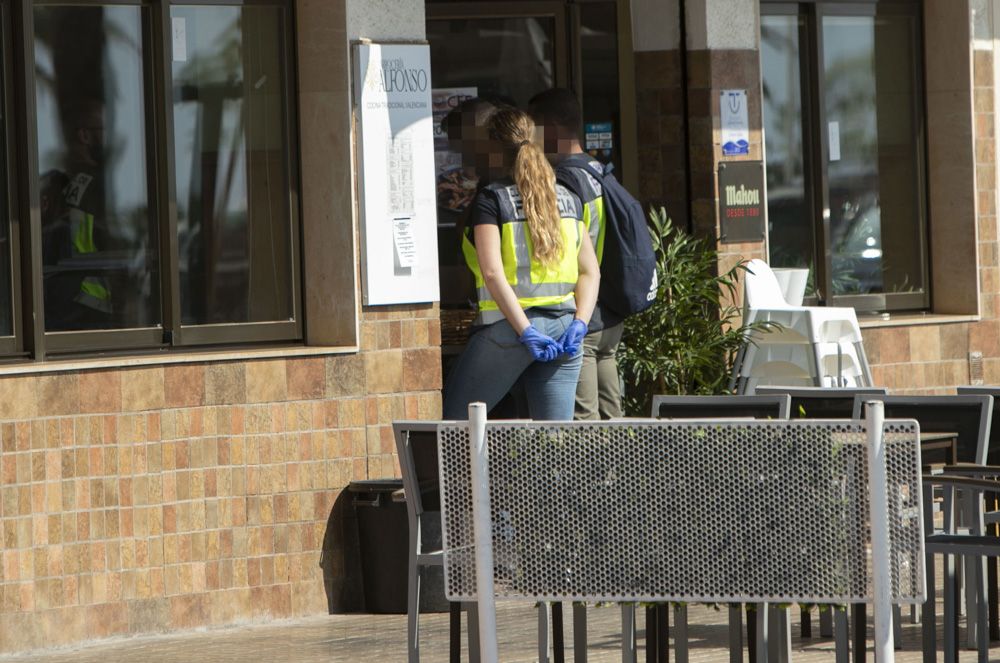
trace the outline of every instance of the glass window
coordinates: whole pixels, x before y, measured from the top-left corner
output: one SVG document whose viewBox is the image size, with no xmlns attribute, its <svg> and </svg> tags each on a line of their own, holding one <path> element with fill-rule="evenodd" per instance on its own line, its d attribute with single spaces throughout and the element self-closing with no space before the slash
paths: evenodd
<svg viewBox="0 0 1000 663">
<path fill-rule="evenodd" d="M 181 316 L 183 325 L 290 320 L 293 316 L 292 239 L 287 156 L 288 121 L 284 102 L 288 88 L 285 75 L 284 12 L 280 7 L 254 6 L 175 6 L 170 9 L 174 32 L 182 31 L 187 41 L 181 49 L 175 43 L 172 62 L 174 139 Z"/>
<path fill-rule="evenodd" d="M 299 293 L 293 62 L 288 3 L 282 0 L 245 5 L 196 0 L 173 4 L 162 13 L 143 0 L 32 0 L 26 20 L 31 26 L 24 53 L 30 99 L 25 151 L 37 157 L 37 167 L 24 176 L 37 192 L 38 228 L 27 225 L 18 241 L 18 226 L 11 224 L 6 189 L 0 186 L 0 354 L 21 350 L 37 355 L 190 345 L 301 340 Z M 0 182 L 4 174 L 6 114 L 0 115 Z M 33 302 L 44 308 L 44 334 L 27 333 L 43 312 L 30 310 Z M 33 250 L 21 255 L 15 245 L 28 241 Z M 20 273 L 32 276 L 18 284 Z"/>
<path fill-rule="evenodd" d="M 42 219 L 42 252 L 46 331 L 117 329 L 155 326 L 160 323 L 159 270 L 156 223 L 148 184 L 147 113 L 144 74 L 144 9 L 136 6 L 44 6 L 34 8 L 34 44 L 40 203 Z"/>
<path fill-rule="evenodd" d="M 11 203 L 8 192 L 7 147 L 7 120 L 8 116 L 4 102 L 6 97 L 1 93 L 5 89 L 4 68 L 0 65 L 0 337 L 12 337 L 14 333 L 14 300 L 12 262 L 11 217 Z M 6 53 L 5 35 L 0 31 L 0 64 Z M 0 26 L 3 22 L 6 5 L 0 4 Z"/>
<path fill-rule="evenodd" d="M 622 178 L 621 159 L 621 118 L 619 103 L 619 74 L 617 27 L 617 9 L 615 3 L 600 3 L 580 4 L 580 32 L 579 36 L 583 118 L 585 127 L 584 146 L 589 153 L 604 163 L 614 162 L 618 178 Z"/>
<path fill-rule="evenodd" d="M 762 3 L 761 48 L 771 262 L 778 267 L 810 267 L 816 296 L 821 300 L 866 310 L 927 308 L 926 199 L 924 184 L 924 141 L 919 3 L 842 3 L 776 4 Z"/>
<path fill-rule="evenodd" d="M 916 22 L 913 16 L 899 15 L 872 16 L 823 16 L 823 84 L 829 144 L 828 173 L 833 295 L 924 291 L 921 231 L 923 208 L 921 193 L 920 161 L 916 149 L 921 130 L 916 118 Z"/>
<path fill-rule="evenodd" d="M 551 17 L 515 17 L 433 20 L 427 21 L 427 38 L 430 43 L 434 88 L 475 88 L 478 96 L 499 98 L 524 108 L 535 93 L 557 86 L 556 45 L 556 20 Z"/>
<path fill-rule="evenodd" d="M 560 8 L 549 7 L 550 15 L 535 16 L 503 15 L 518 11 L 508 3 L 480 3 L 471 11 L 465 6 L 457 10 L 446 4 L 428 4 L 427 36 L 430 46 L 435 105 L 435 122 L 439 122 L 464 99 L 477 96 L 526 107 L 530 98 L 541 91 L 566 82 L 560 76 L 564 66 L 558 27 L 565 17 Z M 435 158 L 438 183 L 438 251 L 442 309 L 466 310 L 475 287 L 462 255 L 460 237 L 457 228 L 461 226 L 476 189 L 476 177 L 459 169 L 461 158 L 450 148 L 446 135 L 438 129 Z"/>
<path fill-rule="evenodd" d="M 794 15 L 763 15 L 761 19 L 761 61 L 763 84 L 763 120 L 766 138 L 767 199 L 770 242 L 770 265 L 781 268 L 810 268 L 814 261 L 814 230 L 811 222 L 812 204 L 808 189 L 802 127 L 802 95 L 800 53 L 800 36 L 804 31 L 804 19 Z"/>
</svg>

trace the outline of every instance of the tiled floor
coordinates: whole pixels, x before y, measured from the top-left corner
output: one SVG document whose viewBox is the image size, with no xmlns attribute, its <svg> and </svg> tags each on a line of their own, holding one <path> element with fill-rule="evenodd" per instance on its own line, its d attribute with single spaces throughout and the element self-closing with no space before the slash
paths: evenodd
<svg viewBox="0 0 1000 663">
<path fill-rule="evenodd" d="M 122 661 L 145 663 L 189 663 L 193 661 L 209 661 L 220 663 L 345 663 L 349 662 L 378 663 L 405 662 L 406 617 L 402 615 L 354 615 L 312 617 L 298 620 L 155 637 L 121 639 L 83 647 L 22 656 L 0 657 L 0 663 L 108 663 Z M 536 643 L 537 619 L 534 608 L 524 604 L 500 604 L 498 619 L 500 659 L 506 663 L 537 661 Z M 690 623 L 691 661 L 726 663 L 727 611 L 698 606 L 691 608 Z M 620 661 L 620 609 L 609 606 L 588 609 L 589 662 Z M 424 616 L 422 636 L 422 662 L 427 663 L 447 662 L 448 619 L 445 613 Z M 833 642 L 825 639 L 802 641 L 799 637 L 798 615 L 793 614 L 794 662 L 834 662 Z M 901 663 L 916 663 L 922 660 L 919 650 L 919 626 L 906 622 L 902 650 L 895 659 Z M 572 642 L 570 609 L 566 606 L 567 641 Z M 644 610 L 638 610 L 641 647 Z M 974 651 L 962 653 L 963 660 L 975 660 Z M 992 650 L 991 660 L 1000 661 L 999 647 Z M 567 661 L 573 661 L 572 653 L 567 651 Z M 640 662 L 646 660 L 640 649 Z"/>
</svg>

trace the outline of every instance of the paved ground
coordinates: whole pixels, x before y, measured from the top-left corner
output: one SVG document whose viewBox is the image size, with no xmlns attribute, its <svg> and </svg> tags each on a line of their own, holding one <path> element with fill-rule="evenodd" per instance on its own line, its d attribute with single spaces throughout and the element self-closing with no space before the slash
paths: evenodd
<svg viewBox="0 0 1000 663">
<path fill-rule="evenodd" d="M 211 661 L 215 663 L 354 663 L 405 663 L 406 618 L 401 615 L 337 615 L 166 636 L 111 641 L 89 646 L 24 656 L 0 657 L 0 663 L 108 663 L 120 661 L 134 661 L 142 663 L 189 663 L 193 661 Z M 523 604 L 501 604 L 498 620 L 501 661 L 516 663 L 537 661 L 536 645 L 537 619 L 534 609 Z M 691 662 L 727 662 L 726 637 L 726 612 L 700 606 L 692 608 L 690 617 Z M 619 621 L 621 612 L 615 606 L 588 609 L 590 640 L 589 661 L 620 661 Z M 425 615 L 422 637 L 424 663 L 447 662 L 448 622 L 446 614 Z M 797 615 L 793 615 L 794 662 L 834 662 L 833 643 L 826 639 L 800 640 Z M 919 626 L 907 624 L 904 629 L 903 649 L 895 659 L 901 663 L 916 663 L 922 660 L 919 651 Z M 640 646 L 644 627 L 643 610 L 639 610 Z M 572 642 L 569 610 L 567 605 L 567 641 Z M 962 660 L 975 661 L 974 651 L 962 653 Z M 992 650 L 991 660 L 1000 661 L 999 647 Z M 567 651 L 567 662 L 574 659 Z M 641 650 L 639 661 L 646 660 Z"/>
</svg>

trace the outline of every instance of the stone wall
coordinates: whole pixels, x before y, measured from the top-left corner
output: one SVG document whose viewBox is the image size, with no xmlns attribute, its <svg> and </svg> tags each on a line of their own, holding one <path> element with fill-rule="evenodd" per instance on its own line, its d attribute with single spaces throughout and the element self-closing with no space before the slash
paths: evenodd
<svg viewBox="0 0 1000 663">
<path fill-rule="evenodd" d="M 875 383 L 886 387 L 892 392 L 921 394 L 954 393 L 956 387 L 971 384 L 969 352 L 983 353 L 983 383 L 1000 385 L 1000 280 L 998 276 L 998 247 L 996 205 L 997 187 L 995 127 L 995 52 L 990 48 L 977 48 L 973 53 L 973 93 L 976 188 L 977 244 L 980 297 L 980 319 L 976 321 L 869 328 L 864 330 L 865 347 L 871 363 Z M 932 218 L 930 223 L 947 224 L 949 219 Z M 932 252 L 941 248 L 931 245 Z M 932 291 L 932 297 L 943 295 Z M 966 256 L 971 261 L 977 256 Z"/>
<path fill-rule="evenodd" d="M 0 378 L 0 653 L 60 645 L 109 636 L 173 630 L 359 608 L 357 554 L 352 548 L 354 523 L 343 488 L 354 479 L 399 476 L 390 423 L 392 419 L 440 417 L 440 330 L 436 305 L 365 310 L 362 317 L 362 351 L 356 354 L 263 359 L 93 370 Z"/>
</svg>

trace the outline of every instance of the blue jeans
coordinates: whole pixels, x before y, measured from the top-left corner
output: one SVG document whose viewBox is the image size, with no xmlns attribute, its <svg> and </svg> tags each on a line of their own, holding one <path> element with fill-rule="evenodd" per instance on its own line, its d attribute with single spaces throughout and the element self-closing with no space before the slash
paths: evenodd
<svg viewBox="0 0 1000 663">
<path fill-rule="evenodd" d="M 531 419 L 538 420 L 573 420 L 575 396 L 582 360 L 582 351 L 573 356 L 561 355 L 551 362 L 536 362 L 529 350 L 518 341 L 518 336 L 506 319 L 474 332 L 450 373 L 444 391 L 443 417 L 450 420 L 466 420 L 468 416 L 468 403 L 484 401 L 490 411 L 520 380 Z M 528 309 L 527 317 L 538 331 L 558 340 L 575 317 L 568 313 L 556 318 L 535 314 Z"/>
</svg>

